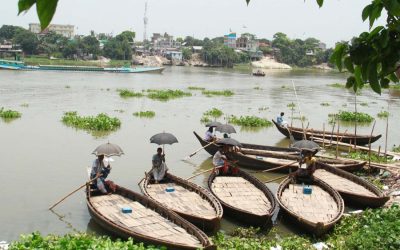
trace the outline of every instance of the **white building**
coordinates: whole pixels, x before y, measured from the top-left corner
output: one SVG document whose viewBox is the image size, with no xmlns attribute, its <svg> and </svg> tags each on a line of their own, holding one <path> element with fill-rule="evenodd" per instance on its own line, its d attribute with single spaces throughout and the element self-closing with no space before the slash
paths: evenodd
<svg viewBox="0 0 400 250">
<path fill-rule="evenodd" d="M 69 38 L 73 38 L 75 34 L 74 33 L 74 25 L 65 25 L 53 24 L 49 25 L 49 27 L 42 31 L 41 30 L 40 24 L 36 23 L 30 23 L 29 25 L 29 29 L 32 33 L 39 34 L 44 34 L 51 31 L 64 36 L 65 37 Z"/>
</svg>

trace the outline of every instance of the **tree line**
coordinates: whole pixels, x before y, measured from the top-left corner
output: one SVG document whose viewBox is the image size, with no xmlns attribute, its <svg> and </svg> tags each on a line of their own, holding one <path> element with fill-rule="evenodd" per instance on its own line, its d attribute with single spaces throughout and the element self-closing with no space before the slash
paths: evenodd
<svg viewBox="0 0 400 250">
<path fill-rule="evenodd" d="M 73 59 L 90 57 L 91 58 L 96 59 L 100 56 L 104 56 L 113 59 L 126 60 L 130 60 L 133 52 L 131 46 L 135 37 L 135 32 L 129 31 L 125 31 L 115 37 L 111 37 L 101 33 L 98 37 L 94 36 L 94 32 L 87 36 L 77 36 L 72 39 L 67 38 L 61 35 L 51 31 L 40 35 L 35 34 L 21 27 L 9 25 L 3 25 L 0 29 L 0 44 L 9 41 L 20 46 L 21 50 L 28 55 L 34 55 L 45 54 L 50 57 L 51 56 L 59 58 Z M 106 41 L 102 50 L 100 48 L 100 41 L 98 41 L 103 39 Z"/>
</svg>

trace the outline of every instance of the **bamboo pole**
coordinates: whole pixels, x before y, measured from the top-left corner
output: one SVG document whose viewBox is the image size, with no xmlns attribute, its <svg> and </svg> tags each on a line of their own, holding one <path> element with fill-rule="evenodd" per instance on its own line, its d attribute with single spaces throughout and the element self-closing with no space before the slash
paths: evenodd
<svg viewBox="0 0 400 250">
<path fill-rule="evenodd" d="M 187 181 L 202 174 L 210 171 L 216 169 L 222 168 L 224 166 L 219 166 L 221 167 L 214 167 L 210 169 L 203 171 L 200 172 L 186 179 L 186 181 Z"/>
<path fill-rule="evenodd" d="M 323 123 L 323 148 L 325 148 L 325 123 Z"/>
<path fill-rule="evenodd" d="M 185 157 L 186 160 L 190 158 L 199 152 L 200 150 L 204 149 L 209 146 L 215 143 L 213 140 L 212 142 L 211 142 L 208 144 L 198 149 L 188 156 Z"/>
<path fill-rule="evenodd" d="M 338 119 L 337 134 L 337 138 L 336 153 L 336 160 L 338 158 L 338 154 L 339 142 L 339 133 L 340 123 Z"/>
<path fill-rule="evenodd" d="M 387 162 L 387 148 L 388 132 L 388 128 L 389 112 L 389 100 L 388 103 L 388 109 L 387 107 L 388 116 L 386 118 L 386 129 L 385 144 L 385 155 L 384 153 L 385 158 L 385 162 Z"/>
<path fill-rule="evenodd" d="M 53 205 L 49 207 L 49 210 L 51 210 L 60 203 L 70 196 L 78 191 L 84 187 L 88 184 L 97 179 L 100 177 L 101 177 L 101 175 L 99 176 L 94 178 L 90 180 L 76 189 L 65 196 Z"/>
<path fill-rule="evenodd" d="M 332 129 L 331 136 L 329 144 L 332 144 L 332 139 L 334 131 L 336 124 L 337 115 L 335 115 L 334 118 L 334 123 Z"/>
<path fill-rule="evenodd" d="M 294 162 L 291 162 L 282 166 L 277 167 L 261 171 L 262 172 L 269 172 L 281 169 L 287 167 L 291 166 L 293 164 L 298 162 L 296 161 L 292 161 Z"/>
<path fill-rule="evenodd" d="M 356 91 L 354 95 L 355 97 L 355 114 L 356 118 L 355 123 L 355 130 L 354 145 L 354 149 L 356 149 L 357 142 L 356 144 L 357 138 L 357 93 Z"/>
<path fill-rule="evenodd" d="M 369 150 L 368 148 L 369 156 L 369 168 L 371 164 L 371 139 L 374 129 L 376 122 L 376 120 L 375 120 L 372 128 L 371 133 L 369 140 Z"/>
<path fill-rule="evenodd" d="M 269 183 L 277 180 L 285 178 L 286 177 L 290 175 L 285 175 L 278 177 L 267 181 L 264 183 Z"/>
<path fill-rule="evenodd" d="M 306 133 L 305 131 L 303 119 L 301 119 L 302 117 L 302 115 L 300 107 L 298 98 L 297 93 L 294 82 L 292 79 L 292 84 L 294 91 L 298 107 L 300 116 L 300 118 L 302 126 L 303 133 L 305 138 L 306 138 Z"/>
</svg>

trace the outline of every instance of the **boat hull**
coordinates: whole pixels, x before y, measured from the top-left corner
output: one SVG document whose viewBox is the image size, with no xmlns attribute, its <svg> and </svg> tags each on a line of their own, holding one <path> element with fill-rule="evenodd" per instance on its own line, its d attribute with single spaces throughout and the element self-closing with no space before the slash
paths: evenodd
<svg viewBox="0 0 400 250">
<path fill-rule="evenodd" d="M 279 125 L 273 120 L 272 121 L 276 127 L 282 134 L 288 138 L 292 135 L 295 140 L 302 140 L 306 136 L 307 139 L 318 138 L 330 140 L 334 142 L 339 141 L 345 143 L 360 145 L 365 145 L 376 141 L 381 138 L 381 135 L 373 136 L 372 137 L 365 135 L 359 135 L 355 136 L 354 134 L 340 133 L 341 134 L 333 133 L 329 133 L 329 131 L 324 131 L 309 129 L 305 129 L 305 135 L 302 128 L 290 127 L 286 128 Z M 289 134 L 288 128 L 291 132 Z"/>
<path fill-rule="evenodd" d="M 89 212 L 94 221 L 109 232 L 124 239 L 133 238 L 138 241 L 143 242 L 147 244 L 165 246 L 169 249 L 197 249 L 199 248 L 180 244 L 175 244 L 170 241 L 165 241 L 157 238 L 156 234 L 152 237 L 134 231 L 125 226 L 112 222 L 104 216 L 95 208 L 90 200 L 92 193 L 88 184 L 86 192 L 87 199 L 86 199 Z M 117 186 L 116 194 L 118 194 L 128 199 L 136 201 L 164 216 L 174 223 L 180 226 L 199 240 L 205 249 L 216 249 L 216 246 L 211 243 L 208 238 L 203 232 L 193 225 L 175 213 L 167 209 L 156 202 L 144 196 L 119 186 Z"/>
<path fill-rule="evenodd" d="M 248 225 L 260 227 L 264 227 L 268 226 L 272 224 L 271 220 L 273 215 L 277 208 L 277 203 L 275 198 L 271 191 L 270 191 L 266 185 L 253 176 L 239 169 L 238 170 L 238 174 L 236 175 L 245 179 L 255 186 L 264 193 L 264 194 L 268 199 L 271 204 L 271 209 L 266 214 L 262 215 L 257 215 L 253 213 L 240 209 L 230 205 L 219 198 L 217 194 L 213 192 L 212 187 L 213 182 L 217 175 L 214 171 L 208 178 L 208 185 L 209 189 L 220 202 L 222 205 L 224 210 L 224 214 L 245 224 Z"/>
<path fill-rule="evenodd" d="M 191 182 L 185 180 L 169 173 L 167 173 L 165 177 L 166 179 L 171 181 L 176 184 L 182 186 L 186 189 L 193 191 L 197 193 L 208 201 L 216 211 L 215 217 L 210 219 L 199 216 L 197 216 L 187 213 L 180 212 L 180 211 L 171 207 L 169 208 L 178 214 L 204 231 L 209 232 L 215 232 L 219 230 L 221 221 L 223 214 L 223 209 L 217 198 L 212 195 L 209 191 Z M 140 182 L 140 187 L 145 196 L 155 200 L 149 193 L 147 189 L 150 179 L 145 177 L 141 183 Z M 158 202 L 162 203 L 161 201 Z"/>
</svg>

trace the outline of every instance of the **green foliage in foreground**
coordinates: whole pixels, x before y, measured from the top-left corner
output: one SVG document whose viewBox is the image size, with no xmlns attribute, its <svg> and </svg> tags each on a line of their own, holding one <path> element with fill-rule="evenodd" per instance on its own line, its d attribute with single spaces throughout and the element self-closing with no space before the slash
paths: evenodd
<svg viewBox="0 0 400 250">
<path fill-rule="evenodd" d="M 82 117 L 84 116 L 78 116 L 77 111 L 71 112 L 65 112 L 62 120 L 66 125 L 74 127 L 91 131 L 111 131 L 115 130 L 120 127 L 121 123 L 119 119 L 110 117 L 106 114 L 102 113 L 94 117 L 92 116 Z"/>
<path fill-rule="evenodd" d="M 11 110 L 4 110 L 3 106 L 1 109 L 0 107 L 0 117 L 4 119 L 14 119 L 19 118 L 21 117 L 21 113 L 17 111 Z"/>
<path fill-rule="evenodd" d="M 389 116 L 389 112 L 387 111 L 381 111 L 377 114 L 378 118 L 387 118 Z"/>
<path fill-rule="evenodd" d="M 204 90 L 203 89 L 202 94 L 208 96 L 208 97 L 215 96 L 233 96 L 234 94 L 235 93 L 229 90 L 216 91 L 208 90 Z"/>
<path fill-rule="evenodd" d="M 390 209 L 383 209 L 365 210 L 362 214 L 346 217 L 342 219 L 339 225 L 335 227 L 334 232 L 328 237 L 328 243 L 333 246 L 334 249 L 400 249 L 400 226 L 399 222 L 400 214 L 400 206 L 393 205 Z"/>
<path fill-rule="evenodd" d="M 336 116 L 340 121 L 353 122 L 368 123 L 373 121 L 374 119 L 373 117 L 366 113 L 358 112 L 341 111 L 340 110 L 338 114 L 329 114 L 330 119 L 331 118 L 330 122 L 333 122 Z"/>
<path fill-rule="evenodd" d="M 163 90 L 149 89 L 147 90 L 148 94 L 148 98 L 163 101 L 169 101 L 167 100 L 179 98 L 187 96 L 191 96 L 193 95 L 189 92 L 185 92 L 181 90 L 170 90 L 172 89 Z"/>
<path fill-rule="evenodd" d="M 351 152 L 343 157 L 347 158 L 364 161 L 369 161 L 369 156 L 368 152 L 365 152 L 358 151 L 354 152 Z M 371 162 L 382 163 L 387 163 L 388 161 L 383 155 L 379 155 L 379 156 L 376 154 L 371 152 Z"/>
<path fill-rule="evenodd" d="M 149 118 L 153 118 L 155 116 L 155 112 L 153 111 L 139 111 L 141 112 L 136 112 L 132 114 L 135 116 Z"/>
<path fill-rule="evenodd" d="M 331 233 L 321 238 L 310 238 L 306 236 L 300 236 L 280 237 L 273 228 L 268 234 L 257 229 L 251 228 L 237 228 L 230 236 L 220 232 L 212 238 L 218 249 L 253 249 L 268 250 L 272 247 L 280 246 L 284 249 L 295 250 L 315 249 L 311 244 L 322 241 L 326 243 L 330 249 L 400 249 L 400 225 L 399 227 L 400 210 L 399 206 L 394 205 L 390 208 L 367 210 L 360 214 L 343 217 L 343 219 L 336 225 Z M 32 249 L 130 249 L 134 250 L 159 249 L 152 246 L 145 246 L 141 243 L 135 243 L 130 239 L 126 241 L 116 240 L 112 240 L 108 237 L 101 237 L 90 235 L 83 233 L 60 236 L 49 235 L 43 237 L 40 233 L 36 232 L 28 235 L 24 235 L 17 241 L 11 243 L 9 250 Z"/>
<path fill-rule="evenodd" d="M 234 124 L 247 127 L 266 127 L 274 125 L 272 123 L 272 122 L 266 119 L 257 117 L 255 116 L 241 116 L 239 117 L 232 115 L 229 118 L 229 122 L 233 124 Z"/>
<path fill-rule="evenodd" d="M 120 96 L 124 98 L 135 97 L 141 97 L 145 96 L 140 92 L 137 92 L 131 91 L 127 89 L 117 89 L 117 92 L 118 90 Z"/>
<path fill-rule="evenodd" d="M 9 250 L 34 249 L 50 249 L 48 250 L 65 249 L 71 250 L 74 249 L 118 249 L 141 250 L 147 250 L 166 249 L 165 247 L 163 248 L 151 246 L 144 246 L 143 243 L 136 243 L 131 239 L 124 241 L 118 240 L 114 241 L 107 237 L 100 237 L 87 234 L 83 233 L 75 234 L 68 234 L 64 236 L 57 236 L 53 235 L 43 236 L 37 232 L 27 235 L 22 235 L 19 240 L 11 244 Z"/>
</svg>

